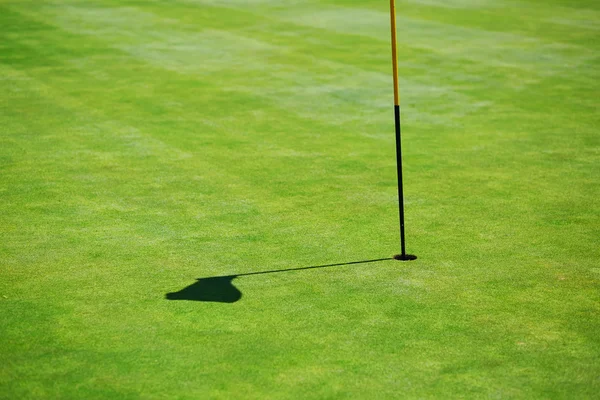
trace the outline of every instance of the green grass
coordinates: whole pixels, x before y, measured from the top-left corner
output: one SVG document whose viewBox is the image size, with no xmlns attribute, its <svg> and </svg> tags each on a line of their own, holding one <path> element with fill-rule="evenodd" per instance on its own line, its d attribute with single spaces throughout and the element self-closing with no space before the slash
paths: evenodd
<svg viewBox="0 0 600 400">
<path fill-rule="evenodd" d="M 165 300 L 166 293 L 180 290 L 200 278 L 387 258 L 398 252 L 398 234 L 388 0 L 175 0 L 170 2 L 122 0 L 0 0 L 0 399 L 34 399 L 190 399 L 597 398 L 600 388 L 600 110 L 600 4 L 593 0 L 398 0 L 397 8 L 408 249 L 420 258 L 410 263 L 390 261 L 240 277 L 233 282 L 244 295 L 236 304 Z"/>
</svg>

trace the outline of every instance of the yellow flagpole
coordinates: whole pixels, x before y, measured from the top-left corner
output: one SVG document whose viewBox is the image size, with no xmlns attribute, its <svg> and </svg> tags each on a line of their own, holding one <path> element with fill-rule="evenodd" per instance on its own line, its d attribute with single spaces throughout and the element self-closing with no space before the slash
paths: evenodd
<svg viewBox="0 0 600 400">
<path fill-rule="evenodd" d="M 396 25 L 395 0 L 390 0 L 390 8 L 391 30 L 392 58 L 393 70 L 394 97 L 394 105 L 399 107 L 399 99 L 398 76 L 397 51 Z"/>
</svg>

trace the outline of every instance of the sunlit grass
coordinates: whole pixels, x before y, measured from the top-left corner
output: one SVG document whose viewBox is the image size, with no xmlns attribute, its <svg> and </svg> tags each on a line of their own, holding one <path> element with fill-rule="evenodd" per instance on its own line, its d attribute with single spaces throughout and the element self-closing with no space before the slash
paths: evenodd
<svg viewBox="0 0 600 400">
<path fill-rule="evenodd" d="M 303 398 L 594 398 L 600 390 L 599 202 L 598 25 L 600 10 L 595 1 L 398 0 L 398 30 L 408 250 L 420 257 L 414 262 L 385 261 L 307 269 L 300 268 L 388 258 L 399 251 L 388 1 L 211 1 L 0 1 L 0 359 L 0 398 Z M 191 286 L 200 278 L 231 276 L 242 297 L 235 302 L 168 301 L 164 296 Z M 254 272 L 299 269 L 266 275 Z"/>
</svg>

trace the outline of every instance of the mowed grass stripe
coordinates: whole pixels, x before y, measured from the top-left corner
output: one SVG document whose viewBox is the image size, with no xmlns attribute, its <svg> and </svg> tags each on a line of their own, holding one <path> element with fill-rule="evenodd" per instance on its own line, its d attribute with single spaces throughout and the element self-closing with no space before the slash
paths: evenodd
<svg viewBox="0 0 600 400">
<path fill-rule="evenodd" d="M 421 20 L 436 22 L 470 28 L 482 29 L 488 32 L 519 34 L 525 37 L 542 39 L 545 43 L 550 40 L 553 42 L 580 46 L 582 52 L 590 48 L 590 34 L 600 29 L 598 22 L 600 14 L 594 1 L 565 2 L 564 6 L 552 5 L 545 1 L 511 1 L 489 0 L 485 1 L 443 0 L 398 0 L 397 9 L 400 16 Z M 364 7 L 365 2 L 339 1 L 326 2 L 335 6 L 343 5 L 347 7 Z M 376 0 L 369 3 L 370 8 L 383 12 L 387 11 L 387 3 Z M 530 23 L 532 15 L 536 17 L 535 24 Z M 401 30 L 405 29 L 400 25 Z"/>
<path fill-rule="evenodd" d="M 154 32 L 153 37 L 147 38 L 145 24 L 140 24 L 137 39 L 134 43 L 127 26 L 120 27 L 127 33 L 119 37 L 119 43 L 130 43 L 119 45 L 120 49 L 163 68 L 196 76 L 211 75 L 211 80 L 224 82 L 224 88 L 254 92 L 256 87 L 263 87 L 258 94 L 286 109 L 300 113 L 303 118 L 320 119 L 328 124 L 335 123 L 369 124 L 378 121 L 389 120 L 388 90 L 391 79 L 388 73 L 370 72 L 347 65 L 315 58 L 299 52 L 292 52 L 290 47 L 274 46 L 262 41 L 248 39 L 243 32 L 236 36 L 221 30 L 205 30 L 201 33 L 172 31 L 169 35 Z M 419 82 L 406 82 L 407 90 L 421 94 L 429 100 L 431 113 L 418 108 L 407 114 L 408 121 L 419 119 L 437 124 L 449 122 L 442 117 L 450 106 L 469 103 L 469 99 L 448 88 L 438 87 L 434 89 Z M 85 11 L 84 15 L 91 15 L 96 20 L 69 27 L 73 33 L 79 32 L 79 28 L 91 35 L 90 26 L 97 26 L 100 30 L 95 33 L 101 37 L 109 22 L 115 23 L 110 11 L 97 10 L 98 12 Z M 134 15 L 136 10 L 128 8 L 127 10 L 112 10 L 121 13 Z M 137 21 L 149 18 L 146 13 L 134 16 Z M 114 28 L 106 39 L 114 38 L 119 30 Z M 216 70 L 210 66 L 223 64 L 230 66 Z M 69 13 L 60 13 L 59 20 L 68 19 Z M 473 104 L 474 111 L 486 103 Z M 441 98 L 436 108 L 430 103 Z M 169 42 L 161 42 L 160 36 L 168 38 Z M 303 66 L 302 73 L 298 75 L 299 65 Z M 322 101 L 314 102 L 315 97 L 319 97 Z M 64 23 L 58 25 L 64 27 Z"/>
<path fill-rule="evenodd" d="M 490 99 L 497 100 L 495 96 L 510 97 L 508 104 L 514 104 L 512 92 L 505 89 L 526 90 L 529 84 L 534 84 L 541 79 L 535 74 L 524 75 L 523 71 L 513 70 L 509 65 L 505 71 L 506 75 L 499 75 L 495 70 L 492 75 L 485 65 L 471 64 L 448 64 L 448 59 L 440 66 L 439 59 L 432 57 L 425 63 L 404 62 L 406 70 L 414 75 L 416 70 L 421 70 L 423 81 L 402 80 L 404 92 L 411 94 L 411 102 L 405 105 L 407 122 L 430 120 L 435 123 L 449 123 L 448 119 L 440 118 L 441 114 L 460 115 L 454 104 L 465 105 L 468 101 L 473 104 L 473 112 L 488 104 Z M 313 105 L 306 110 L 305 116 L 318 114 L 311 97 L 317 95 L 323 95 L 323 91 L 330 90 L 324 78 L 315 89 L 316 76 L 306 73 L 310 78 L 297 84 L 291 84 L 290 80 L 277 76 L 280 69 L 288 63 L 296 65 L 314 65 L 320 62 L 287 53 L 282 57 L 277 57 L 284 47 L 278 46 L 265 51 L 257 51 L 256 56 L 269 59 L 268 68 L 254 61 L 256 57 L 245 57 L 244 53 L 238 54 L 233 67 L 238 67 L 243 59 L 253 67 L 246 67 L 245 80 L 239 82 L 237 86 L 250 89 L 264 84 L 265 75 L 283 81 L 282 86 L 288 91 L 273 93 L 280 99 L 286 99 L 304 94 L 311 99 L 305 103 Z M 197 54 L 189 49 L 199 49 L 198 42 L 208 42 L 215 47 L 220 47 L 213 52 L 222 54 L 222 48 L 230 48 L 229 56 L 237 51 L 234 43 L 247 39 L 225 35 L 220 31 L 211 31 L 207 37 L 199 36 L 195 37 L 191 36 L 176 43 L 168 43 L 152 42 L 145 46 L 135 45 L 130 49 L 140 55 L 169 68 L 165 60 L 174 68 L 181 70 L 191 69 L 190 73 L 206 73 L 214 59 L 196 58 Z M 358 71 L 345 65 L 325 65 L 318 70 L 318 76 L 326 75 L 333 69 L 339 69 L 339 75 L 332 75 L 332 79 L 343 77 L 352 77 L 354 86 L 373 86 L 373 94 L 353 91 L 354 96 L 346 96 L 346 98 L 357 98 L 364 102 L 365 108 L 382 110 L 382 95 L 389 83 L 389 74 L 386 70 L 388 64 L 379 59 L 377 63 L 363 64 Z M 579 66 L 580 73 L 571 78 L 560 75 L 563 80 L 578 79 L 582 84 L 591 83 L 596 79 L 590 62 L 586 68 L 591 72 L 586 79 L 584 66 Z M 456 92 L 481 95 L 483 82 L 490 93 L 494 94 L 490 98 L 476 103 Z M 471 74 L 460 76 L 447 73 L 455 66 L 473 70 Z M 256 44 L 267 48 L 268 36 L 258 37 L 259 42 L 246 42 L 251 46 L 244 46 L 256 51 Z M 328 98 L 320 104 L 339 104 L 339 96 L 344 96 L 343 92 Z M 378 68 L 382 74 L 363 73 L 365 68 Z M 339 86 L 348 87 L 349 79 L 344 79 Z M 254 28 L 247 28 L 242 34 L 249 32 L 255 35 Z M 437 75 L 438 79 L 434 87 L 431 78 Z M 354 115 L 350 112 L 340 112 L 339 115 Z M 386 112 L 380 112 L 379 116 L 383 118 Z M 377 98 L 377 102 L 369 101 L 370 98 Z M 304 45 L 303 52 L 307 51 L 308 47 Z M 463 114 L 469 107 L 463 107 Z M 191 11 L 185 14 L 196 15 Z M 452 79 L 453 85 L 447 86 Z M 278 33 L 284 29 L 275 29 Z M 176 7 L 169 7 L 177 12 Z M 362 58 L 357 54 L 357 61 Z M 380 53 L 385 53 L 383 47 Z"/>
<path fill-rule="evenodd" d="M 533 31 L 531 36 L 518 34 L 513 31 L 497 32 L 461 25 L 435 22 L 417 17 L 405 17 L 400 7 L 398 24 L 401 29 L 398 38 L 400 48 L 407 47 L 426 48 L 446 57 L 458 57 L 484 64 L 507 65 L 543 74 L 564 71 L 566 60 L 569 64 L 578 59 L 583 61 L 596 55 L 584 46 L 567 45 L 538 38 Z M 261 15 L 285 19 L 288 24 L 300 24 L 353 35 L 362 35 L 378 40 L 389 40 L 389 33 L 386 27 L 390 12 L 382 5 L 383 10 L 377 11 L 363 8 L 342 6 L 337 2 L 328 8 L 321 6 L 316 13 L 311 4 L 298 3 L 284 6 L 260 7 Z M 501 16 L 503 20 L 517 20 L 522 14 L 508 13 Z M 236 2 L 236 8 L 254 11 L 256 7 L 243 6 Z M 203 4 L 217 5 L 211 0 L 206 0 Z M 444 13 L 431 13 L 438 16 Z M 493 42 L 493 46 L 486 45 Z M 496 18 L 501 19 L 496 13 Z"/>
</svg>

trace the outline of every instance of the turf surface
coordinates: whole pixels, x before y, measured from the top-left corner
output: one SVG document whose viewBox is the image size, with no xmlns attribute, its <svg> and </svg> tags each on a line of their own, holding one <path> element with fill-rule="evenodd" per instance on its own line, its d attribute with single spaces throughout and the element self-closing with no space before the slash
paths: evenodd
<svg viewBox="0 0 600 400">
<path fill-rule="evenodd" d="M 388 4 L 387 0 L 198 0 L 150 1 L 0 0 L 0 398 L 312 399 L 403 398 L 595 398 L 600 391 L 600 142 L 598 130 L 600 4 L 594 0 L 398 0 L 400 84 L 403 124 L 408 250 L 420 257 L 413 262 L 384 261 L 242 276 L 232 280 L 242 297 L 235 303 L 166 300 L 165 295 L 192 286 L 197 279 L 389 258 L 398 251 L 397 217 Z M 215 278 L 209 290 L 232 290 L 226 278 Z"/>
</svg>

